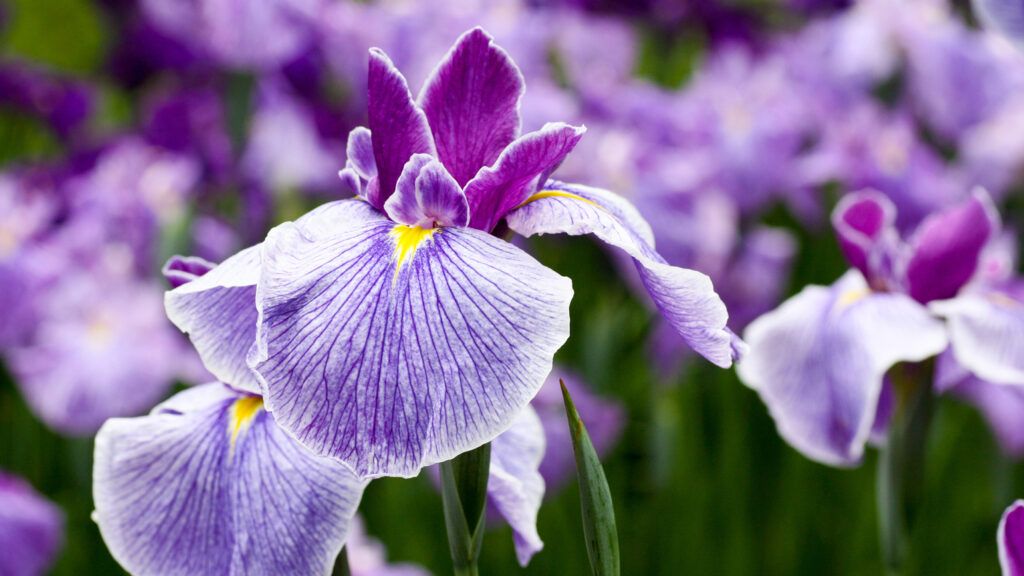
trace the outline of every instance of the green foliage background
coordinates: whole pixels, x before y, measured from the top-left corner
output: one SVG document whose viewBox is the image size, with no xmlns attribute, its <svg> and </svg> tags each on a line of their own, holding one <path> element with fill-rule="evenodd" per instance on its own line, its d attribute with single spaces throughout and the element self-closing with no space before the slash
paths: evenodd
<svg viewBox="0 0 1024 576">
<path fill-rule="evenodd" d="M 857 470 L 831 469 L 806 460 L 781 441 L 761 401 L 730 372 L 696 361 L 676 383 L 658 383 L 648 364 L 645 339 L 652 326 L 649 312 L 633 298 L 604 251 L 584 239 L 552 239 L 532 243 L 533 250 L 544 263 L 573 278 L 572 338 L 557 360 L 584 376 L 599 393 L 622 400 L 630 415 L 621 443 L 604 461 L 617 510 L 624 574 L 773 575 L 880 574 L 873 451 Z M 994 533 L 1002 510 L 1024 490 L 1021 466 L 1001 459 L 981 417 L 967 407 L 942 398 L 929 445 L 924 510 L 914 531 L 907 575 L 987 575 L 999 572 Z M 22 475 L 66 511 L 66 541 L 54 575 L 122 574 L 109 555 L 91 519 L 91 439 L 67 439 L 54 434 L 32 416 L 6 372 L 0 375 L 0 468 Z M 98 78 L 110 34 L 98 10 L 88 0 L 14 0 L 7 6 L 9 23 L 0 40 L 1 57 L 26 59 L 86 78 Z M 372 482 L 361 507 L 370 532 L 386 543 L 391 559 L 420 563 L 439 575 L 450 571 L 439 492 L 423 477 L 411 480 L 385 479 Z M 481 574 L 589 574 L 579 517 L 578 493 L 572 485 L 550 498 L 541 511 L 539 529 L 546 546 L 526 570 L 517 567 L 508 528 L 493 529 L 484 540 Z M 60 144 L 37 122 L 0 109 L 0 164 L 29 162 L 61 155 Z M 831 283 L 845 268 L 828 230 L 799 231 L 801 250 L 789 292 L 809 283 Z M 669 43 L 671 57 L 664 58 L 665 39 L 651 36 L 639 71 L 666 84 L 677 84 L 695 67 L 702 49 L 699 39 Z M 134 96 L 106 87 L 99 123 L 109 129 L 132 125 Z M 771 216 L 771 223 L 793 226 L 782 209 Z"/>
</svg>

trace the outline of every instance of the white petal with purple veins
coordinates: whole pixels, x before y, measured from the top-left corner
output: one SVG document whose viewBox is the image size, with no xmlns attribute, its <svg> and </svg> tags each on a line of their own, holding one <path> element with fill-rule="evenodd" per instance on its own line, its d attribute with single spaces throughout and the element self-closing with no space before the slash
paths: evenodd
<svg viewBox="0 0 1024 576">
<path fill-rule="evenodd" d="M 257 296 L 260 319 L 252 365 L 265 384 L 267 406 L 283 426 L 315 451 L 341 459 L 365 476 L 413 476 L 423 466 L 443 461 L 493 439 L 506 428 L 540 388 L 551 368 L 553 354 L 568 338 L 568 305 L 572 295 L 571 283 L 512 245 L 476 230 L 453 228 L 426 229 L 397 225 L 378 215 L 340 225 L 329 216 L 276 227 L 264 243 L 263 269 Z"/>
<path fill-rule="evenodd" d="M 751 350 L 737 367 L 741 380 L 759 393 L 774 418 L 780 433 L 790 444 L 810 458 L 830 465 L 845 466 L 858 464 L 875 420 L 885 373 L 899 361 L 920 361 L 940 353 L 948 345 L 943 324 L 929 315 L 924 307 L 904 295 L 872 293 L 860 272 L 850 271 L 831 287 L 809 286 L 775 310 L 754 321 L 744 333 Z"/>
<path fill-rule="evenodd" d="M 929 309 L 946 318 L 954 356 L 961 365 L 982 379 L 994 383 L 1024 386 L 1024 303 L 1014 296 L 993 290 L 966 293 L 951 300 L 931 302 Z"/>
<path fill-rule="evenodd" d="M 729 315 L 706 274 L 670 265 L 654 250 L 650 228 L 633 206 L 626 200 L 608 191 L 583 186 L 549 182 L 543 191 L 533 195 L 507 216 L 508 225 L 514 231 L 525 236 L 537 234 L 564 233 L 572 235 L 593 234 L 603 241 L 621 249 L 634 259 L 644 285 L 660 311 L 693 349 L 715 364 L 728 368 L 734 359 L 733 334 L 725 327 Z"/>
<path fill-rule="evenodd" d="M 490 501 L 513 530 L 517 559 L 522 566 L 526 566 L 534 554 L 544 547 L 537 530 L 537 517 L 544 495 L 545 483 L 539 469 L 544 456 L 546 444 L 545 432 L 539 417 L 534 409 L 528 405 L 516 419 L 510 428 L 492 441 L 488 494 Z"/>
<path fill-rule="evenodd" d="M 312 454 L 278 427 L 257 396 L 242 395 L 216 382 L 182 392 L 144 417 L 109 420 L 97 434 L 94 473 L 94 517 L 113 556 L 132 574 L 162 576 L 220 574 L 242 575 L 329 574 L 343 543 L 366 484 L 339 462 Z"/>
</svg>

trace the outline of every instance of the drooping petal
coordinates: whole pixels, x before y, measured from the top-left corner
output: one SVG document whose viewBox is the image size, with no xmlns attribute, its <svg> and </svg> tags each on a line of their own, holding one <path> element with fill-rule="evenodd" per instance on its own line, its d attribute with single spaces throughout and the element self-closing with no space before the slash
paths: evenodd
<svg viewBox="0 0 1024 576">
<path fill-rule="evenodd" d="M 399 178 L 396 191 L 385 204 L 385 210 L 393 221 L 410 226 L 429 228 L 437 226 L 465 226 L 469 219 L 469 205 L 461 188 L 438 161 L 429 155 L 417 154 L 410 159 Z"/>
<path fill-rule="evenodd" d="M 503 151 L 494 165 L 483 168 L 466 186 L 466 195 L 470 202 L 471 226 L 488 232 L 512 209 L 518 206 L 537 190 L 538 184 L 552 172 L 574 148 L 585 132 L 585 128 L 560 123 L 546 124 L 542 129 L 522 136 L 514 141 Z"/>
<path fill-rule="evenodd" d="M 899 240 L 898 233 L 895 227 L 896 209 L 891 200 L 883 194 L 874 190 L 865 190 L 842 197 L 832 215 L 832 222 L 840 247 L 848 262 L 857 269 L 874 285 L 885 281 L 892 273 L 893 259 Z"/>
<path fill-rule="evenodd" d="M 357 508 L 365 484 L 341 463 L 312 454 L 278 427 L 258 397 L 238 393 L 216 382 L 182 392 L 144 417 L 109 420 L 97 434 L 93 484 L 96 522 L 112 555 L 132 574 L 161 576 L 209 574 L 329 574 L 344 543 L 349 523 Z"/>
<path fill-rule="evenodd" d="M 993 383 L 1024 386 L 1024 297 L 1024 283 L 1012 290 L 980 290 L 968 292 L 950 300 L 932 302 L 928 308 L 946 319 L 949 330 L 953 354 L 961 365 L 982 379 Z"/>
<path fill-rule="evenodd" d="M 188 333 L 191 341 L 207 369 L 219 380 L 237 389 L 256 394 L 262 393 L 261 386 L 247 364 L 247 357 L 255 343 L 257 317 L 256 302 L 256 285 L 259 278 L 262 245 L 256 245 L 243 250 L 207 272 L 165 294 L 165 307 L 168 317 L 182 331 Z M 296 222 L 313 229 L 320 224 L 343 227 L 351 221 L 359 221 L 377 212 L 367 203 L 356 198 L 324 204 L 305 215 Z"/>
<path fill-rule="evenodd" d="M 460 186 L 465 186 L 482 167 L 492 164 L 507 145 L 513 141 L 520 129 L 519 100 L 524 90 L 524 83 L 521 73 L 506 52 L 494 44 L 492 38 L 480 28 L 474 28 L 461 36 L 424 85 L 419 102 L 429 122 L 437 148 L 438 157 Z"/>
<path fill-rule="evenodd" d="M 545 268 L 515 246 L 468 228 L 423 229 L 394 224 L 378 214 L 340 226 L 330 218 L 306 218 L 314 223 L 285 224 L 272 231 L 264 245 L 263 270 L 257 296 L 260 313 L 256 353 L 250 362 L 265 384 L 267 404 L 280 424 L 317 452 L 344 460 L 364 476 L 413 476 L 423 466 L 442 461 L 490 440 L 506 428 L 540 387 L 551 368 L 552 356 L 568 337 L 568 304 L 572 294 L 570 281 Z"/>
<path fill-rule="evenodd" d="M 15 576 L 30 576 L 44 573 L 55 558 L 62 544 L 64 519 L 59 508 L 39 494 L 27 483 L 16 477 L 0 472 L 0 548 L 0 574 Z"/>
<path fill-rule="evenodd" d="M 951 298 L 971 279 L 978 267 L 982 250 L 998 231 L 999 217 L 987 193 L 979 189 L 964 203 L 929 217 L 921 224 L 911 240 L 911 255 L 907 263 L 906 276 L 907 291 L 915 299 L 922 303 Z"/>
<path fill-rule="evenodd" d="M 610 192 L 580 185 L 572 185 L 549 181 L 543 191 L 533 195 L 507 215 L 508 226 L 514 231 L 526 237 L 536 234 L 565 233 L 572 235 L 593 234 L 606 243 L 621 249 L 633 258 L 645 287 L 659 310 L 692 348 L 716 365 L 728 368 L 734 359 L 733 334 L 725 327 L 729 315 L 707 276 L 695 271 L 669 265 L 654 249 L 650 228 L 632 205 L 622 198 Z"/>
<path fill-rule="evenodd" d="M 425 115 L 412 99 L 406 81 L 387 56 L 380 49 L 370 49 L 368 91 L 368 121 L 377 173 L 377 185 L 371 187 L 367 199 L 375 208 L 383 209 L 384 203 L 394 191 L 398 179 L 407 161 L 416 153 L 435 154 L 435 147 Z"/>
<path fill-rule="evenodd" d="M 847 466 L 858 463 L 875 420 L 885 372 L 897 362 L 923 360 L 939 353 L 948 345 L 942 322 L 931 317 L 926 309 L 904 295 L 892 293 L 872 293 L 858 271 L 850 271 L 831 287 L 809 286 L 775 310 L 754 321 L 744 333 L 751 350 L 737 367 L 741 380 L 759 393 L 775 420 L 780 435 L 807 457 L 830 465 Z"/>
<path fill-rule="evenodd" d="M 524 568 L 533 556 L 544 547 L 537 530 L 537 516 L 544 496 L 545 484 L 539 468 L 544 456 L 546 443 L 545 432 L 537 413 L 528 405 L 515 420 L 510 428 L 492 441 L 491 458 L 487 491 L 490 502 L 513 529 L 517 559 Z"/>
<path fill-rule="evenodd" d="M 246 364 L 246 355 L 255 341 L 256 321 L 255 296 L 259 274 L 261 244 L 241 251 L 206 273 L 166 293 L 164 302 L 167 315 L 180 330 L 189 334 L 192 343 L 207 369 L 220 380 L 247 392 L 260 393 L 259 385 Z"/>
<path fill-rule="evenodd" d="M 999 525 L 997 539 L 998 543 L 999 557 L 1003 576 L 1024 576 L 1024 500 L 1018 500 L 1004 512 Z"/>
</svg>

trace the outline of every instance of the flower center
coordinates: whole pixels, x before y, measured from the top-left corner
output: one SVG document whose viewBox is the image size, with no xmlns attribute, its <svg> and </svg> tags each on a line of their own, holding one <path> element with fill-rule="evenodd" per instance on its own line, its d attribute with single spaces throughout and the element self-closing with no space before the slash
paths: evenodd
<svg viewBox="0 0 1024 576">
<path fill-rule="evenodd" d="M 439 228 L 425 228 L 417 226 L 396 225 L 390 232 L 390 236 L 394 239 L 395 243 L 396 272 L 406 263 L 410 261 L 422 243 L 431 238 L 439 231 Z"/>
<path fill-rule="evenodd" d="M 258 396 L 244 396 L 235 401 L 231 409 L 231 446 L 233 450 L 236 441 L 242 430 L 249 425 L 259 410 L 263 408 L 263 399 Z"/>
</svg>

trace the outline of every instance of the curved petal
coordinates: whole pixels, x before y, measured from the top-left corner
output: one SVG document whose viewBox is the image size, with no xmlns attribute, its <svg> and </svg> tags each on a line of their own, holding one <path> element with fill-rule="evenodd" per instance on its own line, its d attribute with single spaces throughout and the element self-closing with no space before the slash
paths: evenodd
<svg viewBox="0 0 1024 576">
<path fill-rule="evenodd" d="M 896 207 L 886 195 L 874 190 L 863 190 L 843 197 L 833 212 L 831 220 L 841 249 L 849 264 L 857 269 L 874 285 L 891 278 L 893 261 L 899 242 L 899 236 L 895 227 Z"/>
<path fill-rule="evenodd" d="M 144 417 L 109 420 L 97 434 L 94 473 L 95 520 L 113 556 L 131 574 L 164 576 L 206 574 L 330 574 L 365 486 L 345 465 L 309 452 L 276 425 L 257 397 L 239 394 L 216 382 L 183 392 Z"/>
<path fill-rule="evenodd" d="M 999 216 L 988 194 L 979 189 L 964 203 L 928 217 L 915 232 L 911 242 L 911 254 L 906 266 L 906 288 L 911 297 L 923 303 L 954 297 L 963 286 L 971 279 L 978 267 L 983 249 L 999 230 Z"/>
<path fill-rule="evenodd" d="M 360 126 L 350 131 L 346 145 L 346 164 L 351 166 L 357 175 L 364 180 L 370 180 L 378 175 L 371 133 L 367 128 Z"/>
<path fill-rule="evenodd" d="M 440 162 L 427 154 L 416 154 L 407 163 L 398 181 L 396 191 L 385 204 L 385 211 L 394 222 L 418 227 L 431 228 L 438 226 L 465 226 L 469 219 L 469 205 L 462 190 Z"/>
<path fill-rule="evenodd" d="M 192 256 L 172 256 L 164 266 L 161 271 L 163 275 L 173 289 L 182 285 L 195 280 L 213 269 L 216 265 L 200 257 Z"/>
<path fill-rule="evenodd" d="M 925 308 L 902 294 L 873 294 L 858 271 L 850 271 L 831 287 L 809 286 L 775 310 L 755 320 L 744 333 L 750 351 L 738 365 L 738 373 L 744 383 L 757 391 L 773 416 L 781 436 L 807 457 L 830 465 L 847 466 L 858 463 L 875 421 L 885 373 L 897 362 L 922 360 L 940 353 L 948 345 L 942 322 L 931 317 Z"/>
<path fill-rule="evenodd" d="M 419 100 L 433 133 L 438 157 L 460 186 L 465 186 L 482 167 L 492 164 L 503 150 L 517 135 L 520 128 L 519 101 L 524 91 L 524 80 L 516 65 L 504 50 L 494 44 L 492 38 L 480 28 L 474 28 L 461 36 L 424 85 Z"/>
<path fill-rule="evenodd" d="M 572 235 L 593 234 L 603 241 L 621 249 L 634 259 L 643 283 L 659 310 L 692 348 L 716 365 L 727 368 L 735 358 L 732 333 L 726 328 L 728 313 L 720 298 L 715 292 L 710 279 L 702 273 L 669 265 L 654 249 L 650 228 L 632 205 L 624 199 L 610 192 L 580 185 L 572 185 L 549 181 L 544 190 L 533 195 L 507 215 L 508 226 L 514 231 L 526 237 L 536 234 L 565 233 Z"/>
<path fill-rule="evenodd" d="M 260 393 L 259 385 L 246 363 L 246 355 L 255 341 L 256 323 L 255 295 L 260 266 L 261 245 L 255 245 L 241 251 L 206 273 L 166 293 L 164 300 L 167 316 L 178 328 L 189 335 L 192 343 L 207 369 L 217 378 L 239 389 L 254 393 Z"/>
<path fill-rule="evenodd" d="M 931 302 L 929 309 L 946 318 L 954 356 L 962 366 L 983 380 L 999 384 L 1024 385 L 1024 300 L 1009 292 L 988 290 L 966 293 L 951 300 Z"/>
<path fill-rule="evenodd" d="M 528 405 L 515 420 L 510 428 L 493 440 L 487 492 L 490 502 L 513 529 L 516 554 L 520 565 L 525 567 L 533 556 L 544 547 L 537 530 L 537 516 L 544 496 L 545 482 L 539 471 L 540 464 L 544 457 L 546 442 L 544 429 L 537 412 Z"/>
<path fill-rule="evenodd" d="M 413 100 L 404 78 L 383 51 L 371 48 L 369 63 L 368 96 L 368 121 L 377 173 L 377 185 L 369 187 L 367 199 L 375 208 L 383 209 L 384 203 L 394 191 L 398 179 L 407 161 L 416 153 L 435 154 L 435 148 L 426 117 Z"/>
<path fill-rule="evenodd" d="M 257 315 L 255 299 L 257 282 L 259 278 L 262 245 L 256 245 L 241 251 L 205 273 L 195 276 L 188 282 L 165 294 L 165 309 L 170 320 L 181 330 L 189 334 L 192 343 L 207 369 L 219 380 L 237 389 L 256 394 L 262 393 L 259 382 L 248 366 L 247 357 L 255 342 Z M 298 224 L 314 228 L 322 223 L 344 227 L 349 221 L 360 221 L 378 213 L 365 202 L 356 198 L 324 204 L 297 220 Z"/>
<path fill-rule="evenodd" d="M 250 362 L 265 384 L 267 404 L 280 424 L 315 451 L 344 460 L 363 476 L 413 476 L 424 466 L 448 459 L 488 441 L 506 429 L 540 387 L 551 368 L 553 354 L 569 337 L 568 308 L 572 284 L 512 245 L 476 230 L 453 228 L 424 229 L 395 225 L 379 215 L 341 227 L 324 218 L 314 227 L 288 223 L 273 230 L 266 241 L 257 304 L 260 313 L 256 353 Z"/>
<path fill-rule="evenodd" d="M 16 477 L 0 472 L 0 544 L 0 574 L 16 576 L 43 574 L 55 558 L 62 544 L 64 519 L 60 509 L 35 491 L 29 484 Z"/>
<path fill-rule="evenodd" d="M 1024 500 L 1018 500 L 1004 512 L 1000 521 L 997 538 L 1000 562 L 1003 576 L 1024 576 Z"/>
<path fill-rule="evenodd" d="M 575 147 L 585 132 L 585 128 L 559 123 L 546 124 L 541 130 L 524 135 L 513 142 L 502 152 L 494 166 L 484 167 L 466 186 L 465 193 L 470 203 L 471 227 L 490 232 L 508 212 L 523 202 L 536 190 L 541 180 L 553 171 Z"/>
</svg>

